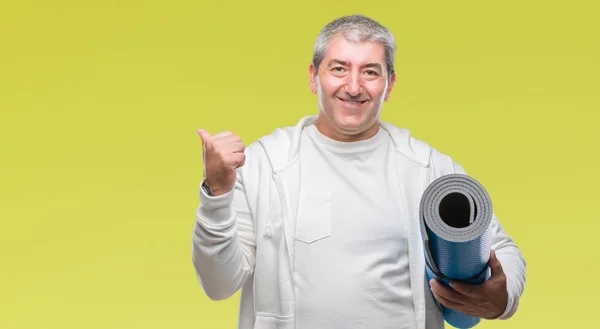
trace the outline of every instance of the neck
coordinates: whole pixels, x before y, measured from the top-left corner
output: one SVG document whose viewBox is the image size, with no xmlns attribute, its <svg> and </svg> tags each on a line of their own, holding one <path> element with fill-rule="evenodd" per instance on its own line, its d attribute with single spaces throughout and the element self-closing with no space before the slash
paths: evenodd
<svg viewBox="0 0 600 329">
<path fill-rule="evenodd" d="M 373 137 L 377 134 L 379 130 L 379 125 L 377 120 L 370 126 L 367 129 L 358 131 L 349 131 L 341 129 L 335 129 L 330 125 L 326 122 L 326 119 L 320 115 L 315 125 L 319 132 L 325 136 L 337 141 L 344 142 L 354 142 L 368 139 Z"/>
</svg>

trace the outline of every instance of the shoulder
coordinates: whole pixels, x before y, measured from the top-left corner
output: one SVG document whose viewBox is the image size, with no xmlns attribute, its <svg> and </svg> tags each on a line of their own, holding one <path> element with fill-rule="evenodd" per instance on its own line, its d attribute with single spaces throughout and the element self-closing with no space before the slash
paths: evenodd
<svg viewBox="0 0 600 329">
<path fill-rule="evenodd" d="M 260 148 L 263 154 L 267 159 L 274 171 L 283 170 L 296 159 L 299 151 L 302 132 L 305 127 L 316 122 L 318 116 L 313 115 L 303 117 L 295 124 L 277 128 L 270 134 L 261 137 L 250 147 L 256 149 Z"/>
<path fill-rule="evenodd" d="M 276 171 L 282 168 L 294 158 L 294 154 L 298 147 L 294 141 L 297 138 L 299 127 L 295 126 L 285 126 L 274 129 L 272 133 L 260 137 L 255 141 L 247 145 L 245 149 L 246 161 L 243 171 L 248 174 L 252 173 L 255 174 L 259 171 L 264 172 L 268 169 L 270 171 Z"/>
<path fill-rule="evenodd" d="M 430 156 L 432 148 L 428 143 L 423 140 L 414 137 L 409 130 L 384 121 L 380 121 L 380 127 L 388 133 L 395 147 L 396 151 L 409 160 L 421 166 L 426 167 L 430 165 Z"/>
<path fill-rule="evenodd" d="M 417 138 L 411 134 L 410 130 L 396 126 L 386 122 L 381 122 L 381 127 L 388 131 L 399 153 L 419 165 L 428 168 L 433 176 L 437 177 L 441 175 L 452 173 L 464 173 L 463 168 L 449 155 L 440 151 L 425 140 Z"/>
</svg>

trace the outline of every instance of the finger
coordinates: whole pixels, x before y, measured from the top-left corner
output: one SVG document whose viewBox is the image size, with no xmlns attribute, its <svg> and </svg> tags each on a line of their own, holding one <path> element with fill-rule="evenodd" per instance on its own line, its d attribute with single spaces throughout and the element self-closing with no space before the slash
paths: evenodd
<svg viewBox="0 0 600 329">
<path fill-rule="evenodd" d="M 234 134 L 230 131 L 223 131 L 218 133 L 213 136 L 214 139 L 220 139 L 224 137 L 232 136 Z"/>
<path fill-rule="evenodd" d="M 241 142 L 241 138 L 239 136 L 233 135 L 227 135 L 229 136 L 224 136 L 217 138 L 213 138 L 213 142 L 215 146 L 220 147 L 225 147 L 230 144 L 235 143 L 237 143 Z"/>
<path fill-rule="evenodd" d="M 455 302 L 447 299 L 434 293 L 434 296 L 438 302 L 447 308 L 449 308 L 460 312 L 466 315 L 474 317 L 480 317 L 480 315 L 474 310 L 474 306 L 476 306 L 477 305 L 458 303 L 460 302 Z"/>
<path fill-rule="evenodd" d="M 450 300 L 438 294 L 432 290 L 434 296 L 437 301 L 444 306 L 461 312 L 465 309 L 465 305 L 462 303 Z"/>
<path fill-rule="evenodd" d="M 473 297 L 478 296 L 480 292 L 481 288 L 480 286 L 455 281 L 451 281 L 450 284 L 451 288 L 460 293 L 466 296 Z"/>
<path fill-rule="evenodd" d="M 466 309 L 459 311 L 466 315 L 468 316 L 475 317 L 482 317 L 481 314 L 477 313 L 477 312 L 470 309 Z"/>
<path fill-rule="evenodd" d="M 233 166 L 232 167 L 236 169 L 243 166 L 245 163 L 245 158 L 246 160 L 245 154 L 241 153 L 234 153 L 236 154 L 232 154 L 228 159 L 228 163 Z"/>
<path fill-rule="evenodd" d="M 213 145 L 213 150 L 218 156 L 223 158 L 227 158 L 232 155 L 238 153 L 244 153 L 245 149 L 245 145 L 240 142 L 224 145 Z"/>
<path fill-rule="evenodd" d="M 430 282 L 431 288 L 434 293 L 439 295 L 451 301 L 456 302 L 462 303 L 470 301 L 468 297 L 444 285 L 436 280 L 431 280 Z"/>
<path fill-rule="evenodd" d="M 502 266 L 500 262 L 496 256 L 496 254 L 495 250 L 492 250 L 491 253 L 489 263 L 490 268 L 491 272 L 491 276 L 495 276 L 501 274 L 503 274 L 503 270 Z"/>
<path fill-rule="evenodd" d="M 229 145 L 230 150 L 234 153 L 237 153 L 244 152 L 245 148 L 244 144 L 240 142 L 236 142 Z"/>
</svg>

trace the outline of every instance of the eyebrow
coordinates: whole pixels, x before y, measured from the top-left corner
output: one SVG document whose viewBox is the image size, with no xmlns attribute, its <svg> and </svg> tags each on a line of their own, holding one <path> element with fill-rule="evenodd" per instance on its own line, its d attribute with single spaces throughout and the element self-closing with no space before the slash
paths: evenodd
<svg viewBox="0 0 600 329">
<path fill-rule="evenodd" d="M 375 68 L 381 71 L 383 71 L 382 66 L 378 63 L 368 63 L 364 65 L 363 64 L 362 68 Z M 334 59 L 328 63 L 329 68 L 330 67 L 335 64 L 338 64 L 346 66 L 348 65 L 348 62 L 342 60 Z"/>
</svg>

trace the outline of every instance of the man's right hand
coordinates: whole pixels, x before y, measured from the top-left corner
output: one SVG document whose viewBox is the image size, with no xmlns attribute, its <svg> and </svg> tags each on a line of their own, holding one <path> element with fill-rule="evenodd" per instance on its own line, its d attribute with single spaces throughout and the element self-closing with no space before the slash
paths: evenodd
<svg viewBox="0 0 600 329">
<path fill-rule="evenodd" d="M 203 144 L 203 151 L 204 173 L 205 181 L 214 196 L 222 195 L 232 190 L 235 184 L 236 178 L 236 169 L 244 165 L 245 161 L 245 155 L 244 153 L 245 147 L 241 140 L 241 138 L 228 131 L 219 133 L 213 136 L 205 130 L 199 129 L 197 132 L 201 139 Z"/>
</svg>

